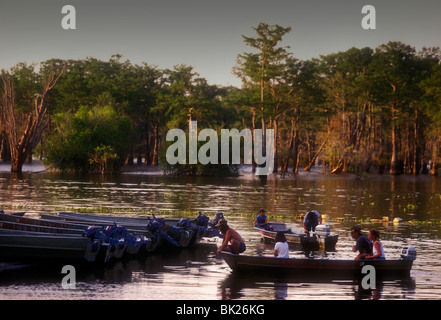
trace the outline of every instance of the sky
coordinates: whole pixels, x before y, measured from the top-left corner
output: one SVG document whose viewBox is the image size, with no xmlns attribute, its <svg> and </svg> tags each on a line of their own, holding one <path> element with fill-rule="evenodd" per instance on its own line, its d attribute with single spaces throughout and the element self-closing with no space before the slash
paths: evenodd
<svg viewBox="0 0 441 320">
<path fill-rule="evenodd" d="M 92 57 L 106 61 L 114 54 L 123 54 L 123 60 L 129 60 L 134 64 L 148 63 L 165 69 L 180 64 L 190 65 L 211 84 L 241 86 L 240 80 L 231 73 L 239 53 L 254 51 L 244 44 L 242 35 L 251 37 L 255 35 L 253 28 L 261 22 L 293 28 L 291 32 L 284 37 L 281 45 L 288 46 L 296 58 L 306 60 L 335 52 L 344 51 L 352 47 L 376 47 L 390 41 L 401 41 L 416 48 L 441 46 L 441 0 L 310 0 L 306 1 L 286 0 L 118 0 L 0 0 L 0 69 L 8 69 L 21 62 L 38 63 L 52 58 L 67 59 L 81 59 Z M 64 16 L 61 12 L 64 5 L 73 5 L 76 10 L 76 30 L 63 30 L 61 23 Z M 366 30 L 362 28 L 361 21 L 365 15 L 361 12 L 363 5 L 373 5 L 376 11 L 376 30 Z"/>
</svg>

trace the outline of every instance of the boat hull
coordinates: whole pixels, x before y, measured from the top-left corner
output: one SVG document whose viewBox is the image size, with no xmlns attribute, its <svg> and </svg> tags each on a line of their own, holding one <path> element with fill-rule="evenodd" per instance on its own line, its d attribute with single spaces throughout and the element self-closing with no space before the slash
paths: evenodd
<svg viewBox="0 0 441 320">
<path fill-rule="evenodd" d="M 4 260 L 18 260 L 22 261 L 35 260 L 49 260 L 81 261 L 94 262 L 100 250 L 100 243 L 91 241 L 91 239 L 74 235 L 62 235 L 49 233 L 22 231 L 0 230 L 0 257 Z"/>
<path fill-rule="evenodd" d="M 285 275 L 289 274 L 296 275 L 309 275 L 330 276 L 338 278 L 347 278 L 362 277 L 369 273 L 368 269 L 362 272 L 365 266 L 372 266 L 375 268 L 376 276 L 385 277 L 401 278 L 410 276 L 410 272 L 413 264 L 413 260 L 395 259 L 397 260 L 354 260 L 312 259 L 280 258 L 263 256 L 235 255 L 228 252 L 221 252 L 222 257 L 231 269 L 235 272 L 260 273 L 279 275 Z"/>
</svg>

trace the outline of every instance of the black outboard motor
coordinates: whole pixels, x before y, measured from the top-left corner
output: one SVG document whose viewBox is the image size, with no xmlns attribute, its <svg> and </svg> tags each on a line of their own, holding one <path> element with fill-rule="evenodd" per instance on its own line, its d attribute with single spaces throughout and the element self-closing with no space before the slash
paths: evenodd
<svg viewBox="0 0 441 320">
<path fill-rule="evenodd" d="M 199 226 L 204 227 L 208 227 L 209 222 L 209 218 L 205 215 L 201 213 L 200 212 L 198 216 L 195 220 L 196 225 Z"/>
<path fill-rule="evenodd" d="M 217 214 L 216 212 L 215 218 L 209 222 L 210 226 L 214 228 L 215 228 L 215 227 L 219 221 L 219 220 L 224 219 L 223 213 L 222 212 L 218 212 Z"/>
</svg>

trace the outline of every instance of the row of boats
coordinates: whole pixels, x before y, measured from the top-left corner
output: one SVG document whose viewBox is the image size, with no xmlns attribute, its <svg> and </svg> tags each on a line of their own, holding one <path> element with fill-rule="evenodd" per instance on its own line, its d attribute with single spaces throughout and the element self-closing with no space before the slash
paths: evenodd
<svg viewBox="0 0 441 320">
<path fill-rule="evenodd" d="M 107 262 L 127 256 L 136 257 L 150 254 L 166 248 L 188 248 L 200 242 L 202 238 L 222 237 L 214 226 L 223 216 L 218 214 L 213 220 L 202 214 L 194 219 L 171 219 L 152 217 L 109 216 L 103 215 L 81 214 L 69 212 L 59 212 L 55 215 L 40 214 L 40 218 L 27 217 L 24 212 L 5 214 L 0 211 L 0 259 L 5 260 L 27 260 L 31 259 L 80 261 L 85 262 Z M 372 266 L 380 275 L 409 276 L 416 254 L 415 247 L 406 247 L 401 250 L 400 259 L 378 260 L 356 260 L 296 258 L 283 259 L 273 257 L 242 254 L 237 255 L 222 251 L 220 255 L 233 271 L 256 272 L 264 272 L 274 274 L 296 274 L 310 272 L 335 276 L 360 275 L 366 265 Z M 289 244 L 300 245 L 303 250 L 334 250 L 339 235 L 331 233 L 326 225 L 320 227 L 314 236 L 308 237 L 299 230 L 293 230 L 282 223 L 271 223 L 271 230 L 256 228 L 264 239 L 273 241 L 278 231 L 284 231 Z"/>
<path fill-rule="evenodd" d="M 11 214 L 0 213 L 0 256 L 3 260 L 7 259 L 16 260 L 42 259 L 78 261 L 87 262 L 106 262 L 128 256 L 139 256 L 149 254 L 165 248 L 186 248 L 198 243 L 203 237 L 211 237 L 220 235 L 214 226 L 217 222 L 202 214 L 194 219 L 169 219 L 153 217 L 137 217 L 96 215 L 67 212 L 59 212 L 55 215 L 40 214 L 40 218 L 27 217 L 24 212 L 16 212 Z"/>
</svg>

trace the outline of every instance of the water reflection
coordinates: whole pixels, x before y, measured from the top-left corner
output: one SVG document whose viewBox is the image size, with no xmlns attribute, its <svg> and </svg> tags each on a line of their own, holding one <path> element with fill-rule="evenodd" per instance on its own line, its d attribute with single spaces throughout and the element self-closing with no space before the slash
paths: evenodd
<svg viewBox="0 0 441 320">
<path fill-rule="evenodd" d="M 151 256 L 143 260 L 123 261 L 111 265 L 88 269 L 79 268 L 77 290 L 66 291 L 61 289 L 61 267 L 27 268 L 0 272 L 0 295 L 6 299 L 24 298 L 61 299 L 288 299 L 439 299 L 441 295 L 441 233 L 439 212 L 441 212 L 441 179 L 424 176 L 374 176 L 364 180 L 355 180 L 349 176 L 329 176 L 302 174 L 296 177 L 270 176 L 265 182 L 252 175 L 235 178 L 169 177 L 159 175 L 125 174 L 114 176 L 84 176 L 48 173 L 14 175 L 0 171 L 0 206 L 22 208 L 31 214 L 50 213 L 67 208 L 111 208 L 131 210 L 136 213 L 142 210 L 169 210 L 178 214 L 182 211 L 224 212 L 230 223 L 247 241 L 247 254 L 271 254 L 272 247 L 262 247 L 261 238 L 252 226 L 253 216 L 263 206 L 272 217 L 292 216 L 314 209 L 328 216 L 332 232 L 340 234 L 335 252 L 300 252 L 298 248 L 291 248 L 291 254 L 299 256 L 353 259 L 354 255 L 350 249 L 354 243 L 348 232 L 354 224 L 361 224 L 365 232 L 372 228 L 379 230 L 388 257 L 395 257 L 400 248 L 407 245 L 416 246 L 418 255 L 409 280 L 379 282 L 375 290 L 364 291 L 356 282 L 316 279 L 258 279 L 233 275 L 227 265 L 215 253 L 218 242 L 204 243 L 193 250 Z M 402 218 L 405 222 L 397 225 L 381 222 L 382 216 Z M 281 219 L 299 228 L 301 221 Z"/>
<path fill-rule="evenodd" d="M 323 299 L 340 299 L 369 300 L 392 299 L 414 299 L 416 282 L 413 278 L 392 281 L 380 280 L 376 282 L 375 288 L 364 289 L 360 280 L 337 280 L 327 276 L 310 277 L 302 275 L 296 276 L 258 275 L 253 275 L 232 273 L 220 283 L 220 298 L 226 300 L 234 300 L 244 298 L 250 298 L 249 291 L 252 291 L 256 295 L 260 293 L 265 295 L 268 299 L 280 300 L 297 299 L 302 300 L 315 299 L 319 296 Z M 334 288 L 335 293 L 331 295 L 329 291 L 330 287 Z"/>
<path fill-rule="evenodd" d="M 436 213 L 441 211 L 441 179 L 422 176 L 417 178 L 380 176 L 365 180 L 355 180 L 349 177 L 319 176 L 304 175 L 296 178 L 283 178 L 271 175 L 265 182 L 251 175 L 237 178 L 177 177 L 125 174 L 114 176 L 83 176 L 63 174 L 22 174 L 20 178 L 14 178 L 11 174 L 0 172 L 0 202 L 18 205 L 29 204 L 51 210 L 55 207 L 70 207 L 74 206 L 146 209 L 220 211 L 238 213 L 253 213 L 263 206 L 271 215 L 292 215 L 305 212 L 314 208 L 332 218 L 357 219 L 380 219 L 384 216 L 391 218 L 399 217 L 406 221 L 412 220 L 429 221 L 434 218 L 440 219 Z"/>
</svg>

